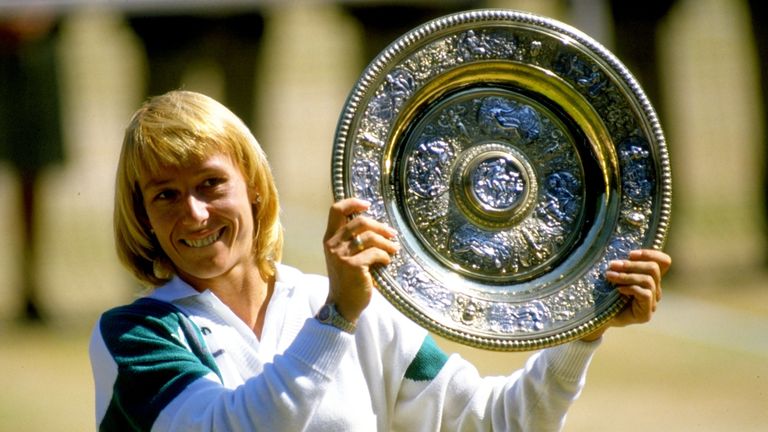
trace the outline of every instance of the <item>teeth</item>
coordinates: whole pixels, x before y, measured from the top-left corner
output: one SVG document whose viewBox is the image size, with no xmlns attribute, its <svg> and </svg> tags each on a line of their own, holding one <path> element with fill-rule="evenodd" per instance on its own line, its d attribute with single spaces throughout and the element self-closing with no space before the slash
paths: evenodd
<svg viewBox="0 0 768 432">
<path fill-rule="evenodd" d="M 209 245 L 213 243 L 219 239 L 224 231 L 219 231 L 205 238 L 198 240 L 194 240 L 184 239 L 183 242 L 188 246 L 196 248 L 201 248 Z"/>
</svg>

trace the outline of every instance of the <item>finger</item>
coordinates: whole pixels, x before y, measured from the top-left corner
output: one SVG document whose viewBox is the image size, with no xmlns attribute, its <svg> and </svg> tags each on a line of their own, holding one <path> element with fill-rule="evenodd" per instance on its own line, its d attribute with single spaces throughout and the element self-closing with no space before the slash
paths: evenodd
<svg viewBox="0 0 768 432">
<path fill-rule="evenodd" d="M 608 270 L 605 275 L 607 280 L 618 286 L 625 285 L 625 286 L 634 285 L 641 287 L 643 289 L 647 290 L 655 295 L 657 285 L 652 275 L 641 273 L 632 273 L 620 272 Z"/>
<path fill-rule="evenodd" d="M 632 250 L 629 255 L 629 258 L 634 261 L 651 261 L 656 263 L 659 267 L 661 276 L 665 275 L 671 267 L 672 261 L 671 257 L 667 254 L 659 250 L 649 249 Z"/>
<path fill-rule="evenodd" d="M 653 296 L 654 304 L 661 300 L 661 289 L 659 283 L 650 275 L 642 273 L 627 273 L 608 270 L 605 275 L 607 280 L 617 286 L 617 289 L 623 286 L 633 286 L 647 291 Z M 655 311 L 655 305 L 653 309 Z"/>
<path fill-rule="evenodd" d="M 358 253 L 369 248 L 378 248 L 390 255 L 395 254 L 399 249 L 399 244 L 396 243 L 391 236 L 392 232 L 388 227 L 384 226 L 381 231 L 368 230 L 352 237 L 352 239 L 349 243 L 350 251 L 352 253 Z"/>
<path fill-rule="evenodd" d="M 657 304 L 651 291 L 636 285 L 623 285 L 616 288 L 623 295 L 630 297 L 630 303 L 632 322 L 627 322 L 626 324 L 634 323 L 649 322 L 653 314 L 656 310 Z"/>
<path fill-rule="evenodd" d="M 659 265 L 653 261 L 642 261 L 620 260 L 609 262 L 609 270 L 624 273 L 633 273 L 647 275 L 651 277 L 655 285 L 658 286 L 661 284 L 661 280 L 662 274 Z"/>
<path fill-rule="evenodd" d="M 345 226 L 352 215 L 363 212 L 369 208 L 371 204 L 367 201 L 355 198 L 347 198 L 339 201 L 333 204 L 330 208 L 327 227 L 325 235 L 325 240 L 329 239 L 338 233 L 339 229 Z"/>
<path fill-rule="evenodd" d="M 350 220 L 338 230 L 335 237 L 337 241 L 345 241 L 349 242 L 354 246 L 358 246 L 359 242 L 354 238 L 359 237 L 362 242 L 367 245 L 371 244 L 370 239 L 385 238 L 391 240 L 397 238 L 397 232 L 388 225 L 365 216 L 357 216 Z M 375 245 L 377 242 L 373 242 Z"/>
<path fill-rule="evenodd" d="M 654 256 L 657 251 L 645 250 L 630 252 L 630 259 L 613 261 L 609 265 L 608 269 L 628 273 L 640 273 L 649 275 L 653 278 L 654 284 L 653 290 L 656 295 L 656 300 L 659 301 L 662 295 L 662 282 L 663 272 L 660 265 L 655 259 L 661 259 L 663 262 L 663 256 Z M 661 255 L 666 256 L 666 254 L 660 253 Z"/>
<path fill-rule="evenodd" d="M 377 265 L 387 265 L 391 263 L 392 259 L 391 254 L 380 248 L 366 248 L 366 249 L 348 258 L 350 264 L 365 269 L 366 272 L 369 272 L 370 267 Z"/>
</svg>

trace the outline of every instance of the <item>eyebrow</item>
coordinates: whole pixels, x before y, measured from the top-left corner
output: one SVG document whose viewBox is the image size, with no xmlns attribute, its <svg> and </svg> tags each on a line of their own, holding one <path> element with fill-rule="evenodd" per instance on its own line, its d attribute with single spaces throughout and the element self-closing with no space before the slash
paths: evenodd
<svg viewBox="0 0 768 432">
<path fill-rule="evenodd" d="M 171 179 L 152 179 L 142 185 L 140 183 L 140 189 L 143 190 L 147 190 L 155 188 L 159 188 L 169 183 L 171 183 Z"/>
<path fill-rule="evenodd" d="M 174 177 L 168 178 L 164 178 L 152 178 L 148 181 L 142 185 L 140 183 L 141 190 L 146 190 L 154 188 L 160 188 L 165 185 L 173 182 Z M 225 170 L 220 167 L 216 165 L 211 166 L 205 166 L 200 169 L 193 175 L 203 177 L 213 174 L 218 175 L 222 175 Z"/>
</svg>

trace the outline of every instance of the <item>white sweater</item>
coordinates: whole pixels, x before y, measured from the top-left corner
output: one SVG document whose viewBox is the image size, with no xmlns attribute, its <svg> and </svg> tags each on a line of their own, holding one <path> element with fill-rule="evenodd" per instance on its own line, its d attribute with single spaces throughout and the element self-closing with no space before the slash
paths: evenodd
<svg viewBox="0 0 768 432">
<path fill-rule="evenodd" d="M 269 304 L 261 340 L 225 305 L 208 290 L 201 294 L 178 278 L 155 290 L 149 297 L 173 305 L 184 313 L 164 312 L 145 304 L 117 308 L 104 314 L 93 331 L 90 352 L 96 387 L 96 418 L 101 430 L 125 430 L 130 423 L 135 430 L 228 431 L 392 431 L 560 430 L 568 408 L 581 391 L 589 362 L 597 344 L 574 342 L 533 354 L 524 369 L 506 377 L 481 378 L 473 366 L 455 354 L 447 358 L 436 346 L 426 331 L 398 312 L 377 293 L 361 317 L 355 335 L 347 334 L 312 318 L 326 300 L 327 278 L 305 274 L 286 266 L 279 266 L 274 292 Z"/>
</svg>

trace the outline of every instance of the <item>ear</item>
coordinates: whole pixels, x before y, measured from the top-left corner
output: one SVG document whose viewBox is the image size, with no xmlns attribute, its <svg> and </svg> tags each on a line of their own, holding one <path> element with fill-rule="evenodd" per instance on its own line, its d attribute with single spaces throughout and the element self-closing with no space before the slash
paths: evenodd
<svg viewBox="0 0 768 432">
<path fill-rule="evenodd" d="M 251 203 L 255 206 L 259 205 L 261 202 L 261 196 L 259 195 L 257 190 L 255 186 L 249 186 L 248 189 L 248 196 Z"/>
</svg>

